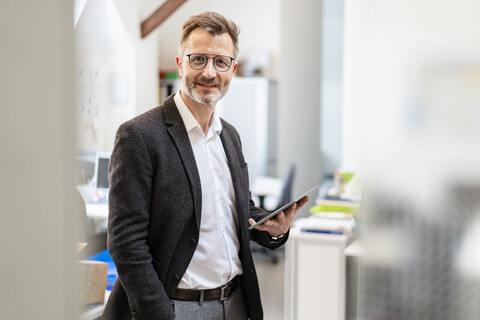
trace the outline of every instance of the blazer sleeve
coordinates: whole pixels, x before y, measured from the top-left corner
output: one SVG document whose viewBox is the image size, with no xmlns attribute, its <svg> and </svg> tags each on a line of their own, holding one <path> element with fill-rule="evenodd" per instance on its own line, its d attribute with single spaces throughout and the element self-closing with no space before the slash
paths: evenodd
<svg viewBox="0 0 480 320">
<path fill-rule="evenodd" d="M 254 241 L 263 246 L 273 250 L 283 245 L 288 239 L 289 230 L 285 235 L 280 241 L 272 241 L 272 240 L 268 232 L 255 229 L 250 230 L 250 238 Z M 250 194 L 250 217 L 257 221 L 263 218 L 267 213 L 263 210 L 255 206 L 255 204 L 251 197 L 251 192 Z"/>
<path fill-rule="evenodd" d="M 116 266 L 120 282 L 126 292 L 130 309 L 136 319 L 174 319 L 175 315 L 173 307 L 153 265 L 149 247 L 147 241 L 150 213 L 154 168 L 144 139 L 134 124 L 127 122 L 118 129 L 110 161 L 109 170 L 110 187 L 109 198 L 108 249 Z"/>
</svg>

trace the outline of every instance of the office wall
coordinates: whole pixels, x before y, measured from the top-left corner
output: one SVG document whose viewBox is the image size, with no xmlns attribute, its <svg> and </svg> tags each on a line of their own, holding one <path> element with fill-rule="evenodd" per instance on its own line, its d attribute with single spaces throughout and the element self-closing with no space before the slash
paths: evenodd
<svg viewBox="0 0 480 320">
<path fill-rule="evenodd" d="M 321 165 L 325 174 L 331 174 L 342 167 L 342 155 L 343 113 L 343 38 L 344 16 L 344 0 L 322 0 L 321 58 L 321 100 L 320 131 L 321 141 L 320 146 L 322 153 L 322 161 Z"/>
<path fill-rule="evenodd" d="M 288 165 L 293 162 L 297 168 L 293 193 L 297 194 L 319 184 L 322 176 L 320 146 L 320 106 L 321 74 L 321 27 L 322 1 L 312 0 L 293 1 L 285 0 L 281 2 L 281 45 L 280 50 L 278 91 L 279 95 L 278 122 L 278 163 L 279 172 L 286 172 Z M 302 214 L 307 214 L 308 210 L 303 208 Z"/>
<path fill-rule="evenodd" d="M 158 29 L 154 30 L 150 35 L 145 38 L 141 38 L 141 33 L 140 28 L 141 22 L 157 9 L 162 1 L 156 0 L 141 0 L 137 1 L 123 0 L 114 0 L 120 15 L 130 36 L 130 40 L 133 44 L 135 49 L 136 59 L 135 63 L 136 67 L 136 85 L 135 114 L 140 114 L 158 105 L 158 75 L 159 65 L 158 58 L 159 54 L 158 33 Z"/>
<path fill-rule="evenodd" d="M 117 129 L 121 123 L 158 105 L 158 77 L 157 54 L 158 48 L 154 31 L 149 37 L 142 39 L 140 32 L 141 21 L 157 8 L 157 4 L 163 0 L 140 0 L 136 1 L 124 0 L 74 0 L 75 84 L 75 113 L 76 119 L 75 128 L 77 148 L 81 154 L 91 154 L 92 150 L 112 150 Z M 91 176 L 82 177 L 84 173 L 78 174 L 77 183 L 85 183 Z"/>
<path fill-rule="evenodd" d="M 5 0 L 0 2 L 0 39 L 2 46 L 0 53 L 0 138 L 1 153 L 0 162 L 0 250 L 1 254 L 0 279 L 0 319 L 76 319 L 74 253 L 78 224 L 72 199 L 74 189 L 73 178 L 74 129 L 73 102 L 73 2 L 60 0 L 30 1 Z"/>
<path fill-rule="evenodd" d="M 158 49 L 156 31 L 145 38 L 141 39 L 140 28 L 141 22 L 156 9 L 159 1 L 155 2 L 150 1 L 106 0 L 93 1 L 77 0 L 75 4 L 77 21 L 75 25 L 76 55 L 76 86 L 78 107 L 77 122 L 77 130 L 80 149 L 98 149 L 111 150 L 116 130 L 121 123 L 158 105 Z M 93 100 L 92 110 L 82 106 L 87 105 Z M 89 74 L 99 74 L 98 79 Z M 83 80 L 79 75 L 79 71 L 83 72 Z"/>
<path fill-rule="evenodd" d="M 77 4 L 75 15 L 79 17 L 75 24 L 75 76 L 77 104 L 76 111 L 78 148 L 84 150 L 111 150 L 116 130 L 121 123 L 135 115 L 136 97 L 136 48 L 113 0 L 84 1 L 81 7 Z"/>
</svg>

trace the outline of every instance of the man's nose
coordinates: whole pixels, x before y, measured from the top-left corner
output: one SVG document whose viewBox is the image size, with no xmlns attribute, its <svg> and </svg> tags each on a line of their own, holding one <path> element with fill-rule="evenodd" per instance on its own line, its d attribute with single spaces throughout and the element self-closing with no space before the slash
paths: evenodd
<svg viewBox="0 0 480 320">
<path fill-rule="evenodd" d="M 214 78 L 216 75 L 216 70 L 213 63 L 213 59 L 208 59 L 207 64 L 204 68 L 203 71 L 203 75 L 207 78 Z"/>
</svg>

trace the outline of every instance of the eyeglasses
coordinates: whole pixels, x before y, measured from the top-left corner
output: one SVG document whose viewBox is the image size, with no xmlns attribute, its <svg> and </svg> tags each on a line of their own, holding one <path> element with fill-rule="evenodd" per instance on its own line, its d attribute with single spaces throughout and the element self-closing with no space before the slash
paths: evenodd
<svg viewBox="0 0 480 320">
<path fill-rule="evenodd" d="M 202 70 L 207 64 L 209 59 L 213 59 L 213 64 L 216 70 L 220 72 L 225 72 L 229 70 L 232 64 L 235 59 L 231 57 L 222 55 L 218 55 L 212 58 L 207 57 L 207 55 L 203 54 L 187 54 L 186 57 L 188 57 L 190 66 L 195 70 Z"/>
</svg>

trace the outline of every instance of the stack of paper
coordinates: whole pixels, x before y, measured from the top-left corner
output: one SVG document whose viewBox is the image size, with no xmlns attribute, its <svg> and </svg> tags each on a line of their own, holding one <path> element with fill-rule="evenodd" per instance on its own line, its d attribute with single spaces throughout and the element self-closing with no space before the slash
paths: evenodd
<svg viewBox="0 0 480 320">
<path fill-rule="evenodd" d="M 328 234 L 349 234 L 353 232 L 355 227 L 355 220 L 352 216 L 348 217 L 341 215 L 333 216 L 335 215 L 325 216 L 321 216 L 313 215 L 307 218 L 297 220 L 295 225 L 303 232 L 323 233 Z"/>
<path fill-rule="evenodd" d="M 324 216 L 332 215 L 334 212 L 337 217 L 343 216 L 345 217 L 354 216 L 358 213 L 360 205 L 358 202 L 343 200 L 321 199 L 316 199 L 316 205 L 310 209 L 310 212 L 315 215 Z"/>
</svg>

